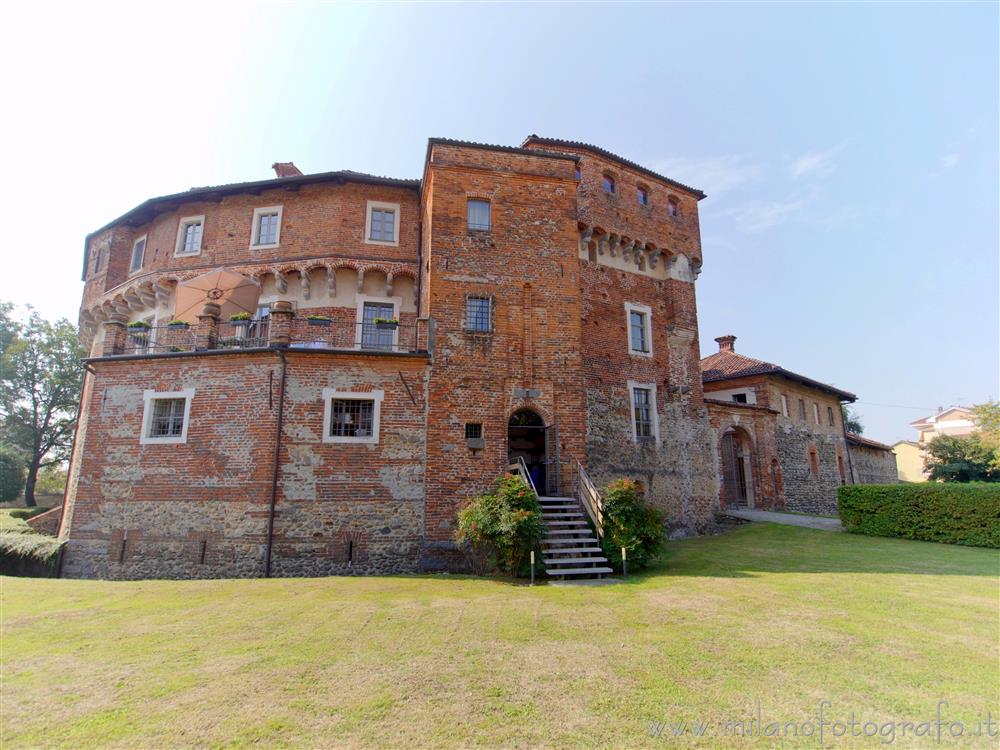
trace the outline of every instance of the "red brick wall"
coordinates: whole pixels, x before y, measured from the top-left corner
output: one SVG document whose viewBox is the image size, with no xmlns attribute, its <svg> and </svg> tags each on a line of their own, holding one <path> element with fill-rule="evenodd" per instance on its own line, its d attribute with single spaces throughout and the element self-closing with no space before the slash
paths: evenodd
<svg viewBox="0 0 1000 750">
<path fill-rule="evenodd" d="M 80 434 L 62 536 L 70 538 L 63 571 L 71 577 L 169 577 L 258 576 L 263 572 L 281 367 L 277 353 L 241 354 L 95 362 L 84 406 L 87 416 L 86 430 Z M 423 524 L 423 470 L 426 361 L 423 357 L 345 356 L 289 351 L 286 394 L 275 525 L 273 563 L 275 574 L 321 574 L 335 572 L 392 572 L 417 568 Z M 378 445 L 347 445 L 322 442 L 324 387 L 346 390 L 383 389 L 381 435 Z M 140 438 L 144 390 L 172 391 L 195 388 L 185 445 L 141 445 Z M 348 568 L 345 543 L 353 539 L 358 553 Z"/>
<path fill-rule="evenodd" d="M 435 144 L 425 181 L 429 219 L 424 228 L 425 258 L 428 264 L 427 303 L 437 331 L 429 393 L 426 534 L 433 543 L 450 540 L 455 513 L 461 503 L 490 485 L 507 464 L 507 429 L 509 414 L 521 407 L 532 408 L 558 427 L 561 459 L 568 462 L 583 458 L 584 420 L 583 390 L 580 369 L 580 318 L 573 161 Z M 494 298 L 494 332 L 486 334 L 464 332 L 465 299 L 467 294 L 482 294 Z M 466 226 L 466 205 L 468 193 L 491 195 L 492 232 L 488 235 L 470 234 Z M 465 446 L 464 423 L 482 422 L 487 447 L 475 455 Z M 517 388 L 538 391 L 536 398 L 517 397 Z M 569 475 L 564 471 L 562 492 L 569 492 Z"/>
<path fill-rule="evenodd" d="M 706 401 L 711 424 L 716 436 L 716 448 L 720 469 L 719 495 L 720 507 L 726 509 L 726 500 L 723 486 L 721 469 L 723 460 L 721 447 L 723 434 L 730 429 L 738 429 L 749 438 L 752 447 L 751 454 L 753 496 L 752 508 L 760 510 L 778 510 L 784 508 L 783 476 L 779 464 L 775 466 L 778 456 L 775 437 L 776 414 L 766 407 Z M 706 397 L 710 399 L 711 394 L 707 392 Z"/>
</svg>

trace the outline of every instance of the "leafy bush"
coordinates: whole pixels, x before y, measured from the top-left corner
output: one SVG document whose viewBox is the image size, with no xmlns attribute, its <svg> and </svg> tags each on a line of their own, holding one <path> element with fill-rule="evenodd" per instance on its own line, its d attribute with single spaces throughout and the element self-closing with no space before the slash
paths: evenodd
<svg viewBox="0 0 1000 750">
<path fill-rule="evenodd" d="M 239 312 L 230 315 L 229 318 L 230 321 L 248 321 L 252 320 L 252 315 L 248 312 Z"/>
<path fill-rule="evenodd" d="M 510 575 L 517 575 L 525 570 L 531 552 L 540 542 L 544 529 L 539 503 L 534 493 L 519 476 L 505 476 L 498 479 L 492 492 L 478 496 L 459 512 L 456 539 L 458 543 L 469 546 L 478 554 L 486 556 L 496 569 Z"/>
<path fill-rule="evenodd" d="M 145 321 L 134 321 L 127 324 L 127 328 L 131 330 L 147 330 L 151 328 L 151 324 Z"/>
<path fill-rule="evenodd" d="M 24 488 L 26 463 L 21 453 L 11 446 L 0 445 L 0 501 L 10 501 L 18 498 Z"/>
<path fill-rule="evenodd" d="M 620 479 L 609 484 L 603 494 L 604 520 L 604 536 L 602 543 L 605 555 L 613 565 L 621 566 L 621 548 L 625 547 L 629 566 L 644 567 L 656 557 L 662 547 L 664 517 L 660 511 L 644 503 L 635 481 L 628 479 Z"/>
<path fill-rule="evenodd" d="M 1000 548 L 1000 484 L 978 483 L 923 483 L 919 484 L 853 485 L 838 487 L 838 500 L 841 522 L 846 530 L 854 533 L 974 546 Z"/>
</svg>

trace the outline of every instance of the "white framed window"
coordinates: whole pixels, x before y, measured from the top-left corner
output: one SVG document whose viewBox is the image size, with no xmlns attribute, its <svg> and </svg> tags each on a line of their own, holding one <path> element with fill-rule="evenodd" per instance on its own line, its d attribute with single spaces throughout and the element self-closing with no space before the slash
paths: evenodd
<svg viewBox="0 0 1000 750">
<path fill-rule="evenodd" d="M 491 208 L 490 201 L 482 199 L 469 199 L 467 202 L 467 223 L 469 231 L 490 231 L 491 227 Z"/>
<path fill-rule="evenodd" d="M 323 443 L 349 443 L 374 444 L 379 442 L 381 404 L 384 396 L 384 391 L 378 390 L 363 392 L 353 391 L 347 392 L 325 387 L 322 392 L 324 401 L 323 436 Z"/>
<path fill-rule="evenodd" d="M 786 394 L 780 394 L 781 406 L 781 412 L 784 417 L 789 417 L 789 407 L 788 398 Z"/>
<path fill-rule="evenodd" d="M 639 383 L 632 381 L 628 381 L 627 385 L 629 393 L 631 422 L 634 441 L 638 443 L 659 443 L 659 435 L 656 392 L 656 383 Z"/>
<path fill-rule="evenodd" d="M 130 265 L 130 273 L 134 273 L 140 271 L 143 266 L 145 249 L 147 241 L 147 235 L 143 235 L 134 242 L 133 247 Z"/>
<path fill-rule="evenodd" d="M 490 332 L 493 330 L 492 325 L 492 298 L 484 296 L 468 296 L 466 299 L 466 331 L 475 332 Z"/>
<path fill-rule="evenodd" d="M 365 243 L 398 246 L 400 219 L 400 204 L 375 201 L 367 200 L 365 236 Z"/>
<path fill-rule="evenodd" d="M 199 255 L 202 247 L 202 240 L 205 215 L 180 218 L 175 249 L 175 256 Z"/>
<path fill-rule="evenodd" d="M 628 336 L 628 349 L 630 354 L 639 356 L 652 357 L 652 311 L 649 306 L 626 302 L 625 307 Z"/>
<path fill-rule="evenodd" d="M 190 418 L 191 403 L 195 392 L 194 388 L 180 391 L 166 392 L 147 390 L 143 392 L 144 407 L 140 439 L 140 444 L 179 444 L 186 443 Z"/>
<path fill-rule="evenodd" d="M 375 321 L 399 320 L 400 297 L 377 297 L 365 295 L 356 295 L 357 308 L 355 348 L 364 350 L 381 351 L 398 351 L 399 326 L 392 327 Z"/>
<path fill-rule="evenodd" d="M 255 208 L 253 214 L 251 241 L 251 247 L 258 248 L 271 248 L 280 246 L 280 240 L 283 206 L 278 206 Z"/>
</svg>

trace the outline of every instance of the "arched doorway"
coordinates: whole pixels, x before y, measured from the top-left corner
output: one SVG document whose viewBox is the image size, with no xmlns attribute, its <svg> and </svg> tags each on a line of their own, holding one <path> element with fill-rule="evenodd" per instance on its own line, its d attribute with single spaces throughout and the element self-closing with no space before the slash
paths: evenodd
<svg viewBox="0 0 1000 750">
<path fill-rule="evenodd" d="M 752 445 L 748 435 L 742 429 L 731 427 L 723 433 L 721 440 L 721 452 L 723 480 L 723 497 L 727 508 L 752 508 L 754 504 L 752 465 Z"/>
<path fill-rule="evenodd" d="M 528 409 L 520 409 L 510 416 L 508 427 L 508 460 L 512 463 L 522 457 L 539 494 L 546 494 L 546 460 L 547 456 L 546 445 L 546 430 L 543 418 L 535 411 Z"/>
</svg>

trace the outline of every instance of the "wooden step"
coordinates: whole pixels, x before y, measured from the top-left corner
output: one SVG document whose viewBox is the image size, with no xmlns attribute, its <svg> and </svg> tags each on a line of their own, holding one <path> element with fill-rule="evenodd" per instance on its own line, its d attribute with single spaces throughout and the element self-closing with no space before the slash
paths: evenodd
<svg viewBox="0 0 1000 750">
<path fill-rule="evenodd" d="M 545 525 L 548 526 L 575 526 L 585 528 L 589 528 L 586 522 L 580 518 L 576 520 L 555 520 L 547 521 Z"/>
<path fill-rule="evenodd" d="M 562 554 L 598 553 L 602 553 L 603 552 L 602 548 L 595 546 L 581 546 L 579 547 L 570 547 L 566 548 L 558 547 L 554 547 L 543 551 L 545 555 Z"/>
<path fill-rule="evenodd" d="M 557 528 L 547 529 L 547 535 L 551 536 L 556 535 L 570 535 L 593 534 L 588 527 L 585 526 L 580 528 Z"/>
<path fill-rule="evenodd" d="M 582 513 L 578 511 L 572 512 L 547 512 L 543 511 L 541 516 L 545 519 L 574 518 L 582 519 L 584 517 Z"/>
<path fill-rule="evenodd" d="M 547 569 L 546 573 L 551 576 L 578 576 L 604 574 L 610 574 L 614 572 L 611 567 L 591 567 L 589 568 L 571 568 L 563 569 L 559 568 L 553 569 Z"/>
<path fill-rule="evenodd" d="M 540 502 L 552 502 L 556 501 L 567 502 L 577 502 L 577 499 L 573 497 L 545 496 L 539 496 L 538 498 Z"/>
<path fill-rule="evenodd" d="M 575 544 L 597 544 L 596 538 L 592 535 L 581 537 L 570 537 L 565 535 L 576 533 L 574 530 L 557 530 L 549 532 L 551 534 L 558 534 L 561 536 L 547 536 L 543 538 L 543 544 L 547 543 L 552 544 L 566 544 L 570 543 Z"/>
<path fill-rule="evenodd" d="M 543 562 L 546 567 L 558 565 L 572 565 L 594 563 L 608 563 L 607 558 L 602 556 L 591 556 L 589 557 L 561 558 L 543 558 Z M 557 570 L 559 568 L 553 568 Z"/>
</svg>

